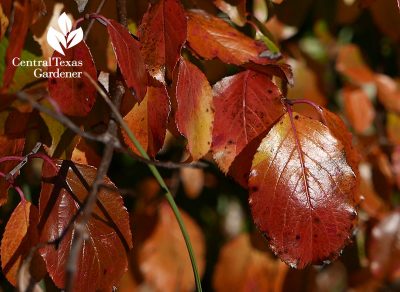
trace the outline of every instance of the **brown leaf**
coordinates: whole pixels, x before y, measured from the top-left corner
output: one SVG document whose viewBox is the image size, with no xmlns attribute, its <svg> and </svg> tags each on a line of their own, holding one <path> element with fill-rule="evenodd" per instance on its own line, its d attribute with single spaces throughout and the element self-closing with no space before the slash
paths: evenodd
<svg viewBox="0 0 400 292">
<path fill-rule="evenodd" d="M 127 268 L 128 263 L 127 254 L 132 246 L 132 239 L 129 224 L 129 218 L 122 199 L 118 193 L 102 189 L 98 194 L 98 200 L 92 215 L 86 227 L 88 237 L 83 246 L 78 258 L 77 269 L 74 291 L 103 290 L 111 290 L 112 286 L 117 283 Z M 94 181 L 97 169 L 90 166 L 77 164 L 74 166 L 70 161 L 56 161 L 58 170 L 57 172 L 46 162 L 43 168 L 43 182 L 39 202 L 40 222 L 39 220 L 40 241 L 45 242 L 54 240 L 58 238 L 74 217 L 76 213 L 87 197 L 89 187 Z M 48 272 L 56 285 L 61 288 L 65 287 L 65 266 L 70 250 L 73 230 L 69 229 L 57 249 L 52 245 L 47 245 L 41 249 L 41 253 L 45 260 Z M 106 176 L 103 183 L 111 188 L 116 188 Z"/>
<path fill-rule="evenodd" d="M 394 280 L 400 276 L 400 261 L 399 263 L 400 255 L 400 214 L 398 210 L 392 212 L 380 221 L 372 230 L 372 236 L 369 247 L 369 256 L 371 261 L 370 266 L 371 271 L 374 276 L 380 279 Z"/>
<path fill-rule="evenodd" d="M 188 150 L 195 161 L 207 154 L 211 146 L 214 115 L 212 96 L 212 89 L 205 75 L 194 65 L 185 59 L 181 59 L 179 63 L 179 69 L 176 81 L 176 91 L 177 109 L 175 115 L 176 124 L 180 133 L 186 137 L 188 141 Z"/>
<path fill-rule="evenodd" d="M 361 88 L 345 87 L 342 92 L 344 101 L 344 106 L 346 115 L 350 123 L 354 129 L 357 133 L 362 134 L 372 126 L 373 121 L 375 117 L 375 112 L 374 107 L 371 101 L 365 91 Z"/>
<path fill-rule="evenodd" d="M 148 70 L 151 76 L 161 82 L 165 82 L 165 73 L 169 79 L 172 77 L 172 73 L 179 59 L 181 48 L 186 40 L 187 28 L 187 21 L 185 12 L 179 0 L 161 0 L 154 4 L 150 4 L 149 8 L 143 17 L 142 22 L 139 28 L 139 36 L 142 46 L 141 50 Z"/>
<path fill-rule="evenodd" d="M 24 202 L 20 202 L 18 206 L 14 210 L 6 226 L 1 244 L 1 261 L 3 272 L 8 281 L 16 287 L 17 282 L 17 274 L 23 260 L 28 254 L 32 247 L 37 244 L 39 237 L 37 228 L 38 220 L 38 209 L 28 201 Z"/>
<path fill-rule="evenodd" d="M 143 276 L 144 283 L 151 287 L 157 291 L 191 291 L 195 286 L 194 278 L 190 261 L 184 240 L 175 217 L 169 205 L 165 201 L 159 206 L 158 221 L 154 229 L 146 240 L 140 244 L 137 256 L 139 268 Z M 186 213 L 181 211 L 182 216 L 189 234 L 193 247 L 200 275 L 204 272 L 205 264 L 205 245 L 203 235 L 200 229 L 197 225 Z M 144 223 L 135 221 L 136 229 L 145 228 Z M 134 232 L 135 237 L 139 231 Z"/>
<path fill-rule="evenodd" d="M 336 70 L 342 74 L 356 84 L 371 83 L 375 81 L 374 73 L 372 71 L 366 64 L 363 58 L 360 50 L 357 46 L 352 44 L 340 46 L 336 62 Z"/>
<path fill-rule="evenodd" d="M 215 269 L 213 279 L 213 286 L 216 292 L 245 291 L 274 291 L 274 286 L 278 273 L 279 262 L 266 253 L 259 250 L 253 247 L 248 234 L 242 234 L 229 242 L 222 247 Z"/>
<path fill-rule="evenodd" d="M 213 89 L 214 93 L 215 119 L 213 134 L 213 142 L 212 147 L 214 158 L 222 171 L 226 173 L 237 155 L 244 149 L 246 145 L 272 125 L 283 113 L 283 108 L 281 104 L 281 93 L 278 87 L 274 84 L 270 78 L 264 75 L 253 71 L 248 70 L 232 76 L 226 77 L 214 85 Z"/>
<path fill-rule="evenodd" d="M 54 73 L 61 72 L 59 77 L 52 77 L 48 79 L 49 94 L 55 102 L 56 101 L 60 109 L 64 114 L 74 116 L 86 116 L 91 110 L 95 102 L 97 92 L 88 77 L 83 74 L 85 71 L 93 80 L 97 80 L 97 71 L 89 49 L 84 41 L 82 41 L 75 46 L 65 50 L 65 57 L 56 51 L 53 54 L 52 58 L 59 58 L 59 62 L 76 62 L 76 66 L 61 66 L 60 63 L 48 67 L 48 73 Z M 72 75 L 68 78 L 62 77 L 61 74 Z M 82 67 L 77 63 L 80 61 L 82 62 Z"/>
<path fill-rule="evenodd" d="M 134 134 L 140 143 L 150 156 L 154 157 L 163 145 L 166 133 L 167 123 L 170 111 L 170 104 L 167 91 L 164 85 L 157 81 L 153 81 L 153 84 L 147 88 L 146 96 L 140 104 L 136 104 L 124 117 L 124 119 L 130 129 Z M 122 134 L 125 142 L 129 146 L 131 150 L 138 154 L 139 152 L 130 140 L 125 131 Z"/>
<path fill-rule="evenodd" d="M 346 161 L 343 144 L 333 136 L 327 127 L 319 122 L 302 116 L 296 113 L 291 117 L 289 112 L 274 126 L 262 142 L 254 159 L 249 181 L 250 196 L 249 201 L 256 226 L 270 239 L 270 245 L 273 251 L 284 261 L 293 267 L 302 268 L 311 263 L 316 263 L 336 258 L 341 250 L 350 238 L 356 214 L 354 199 L 356 186 L 356 179 L 353 171 Z"/>
<path fill-rule="evenodd" d="M 107 28 L 117 61 L 127 86 L 138 101 L 142 101 L 145 96 L 147 88 L 147 74 L 142 56 L 140 50 L 140 43 L 134 39 L 126 28 L 113 19 L 108 19 Z"/>
</svg>

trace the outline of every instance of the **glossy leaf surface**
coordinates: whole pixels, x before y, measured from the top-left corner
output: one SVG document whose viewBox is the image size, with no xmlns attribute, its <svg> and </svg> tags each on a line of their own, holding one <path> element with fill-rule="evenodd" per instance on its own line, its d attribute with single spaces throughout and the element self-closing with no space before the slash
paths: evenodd
<svg viewBox="0 0 400 292">
<path fill-rule="evenodd" d="M 270 78 L 264 75 L 253 71 L 248 70 L 223 79 L 214 85 L 213 90 L 214 94 L 215 118 L 215 125 L 213 131 L 213 139 L 212 148 L 214 157 L 222 171 L 227 172 L 234 159 L 244 148 L 248 144 L 256 137 L 272 125 L 283 113 L 283 108 L 281 102 L 281 94 L 279 88 L 274 84 Z"/>
<path fill-rule="evenodd" d="M 86 291 L 94 289 L 101 290 L 110 290 L 123 274 L 128 265 L 127 254 L 132 246 L 132 239 L 129 226 L 129 217 L 119 193 L 101 190 L 98 195 L 98 200 L 91 218 L 86 226 L 88 234 L 87 238 L 78 257 L 75 291 Z M 57 164 L 57 173 L 47 162 L 43 168 L 43 180 L 39 203 L 39 211 L 40 215 L 39 230 L 41 230 L 40 241 L 44 242 L 55 240 L 65 229 L 87 197 L 89 187 L 93 182 L 97 171 L 94 167 L 76 164 L 76 169 L 70 162 L 59 160 Z M 68 258 L 72 237 L 72 232 L 70 228 L 56 250 L 53 245 L 48 245 L 41 249 L 41 253 L 45 260 L 48 271 L 55 284 L 59 287 L 65 287 L 65 266 Z M 105 178 L 104 183 L 110 187 L 116 188 L 109 179 Z"/>
<path fill-rule="evenodd" d="M 350 238 L 356 214 L 354 199 L 354 192 L 356 185 L 356 181 L 354 173 L 346 161 L 343 144 L 331 134 L 328 128 L 321 123 L 294 113 L 292 118 L 286 113 L 270 131 L 262 142 L 254 158 L 249 181 L 250 196 L 249 201 L 255 223 L 260 230 L 269 238 L 271 248 L 280 258 L 293 267 L 304 268 L 306 265 L 336 258 L 341 250 Z"/>
</svg>

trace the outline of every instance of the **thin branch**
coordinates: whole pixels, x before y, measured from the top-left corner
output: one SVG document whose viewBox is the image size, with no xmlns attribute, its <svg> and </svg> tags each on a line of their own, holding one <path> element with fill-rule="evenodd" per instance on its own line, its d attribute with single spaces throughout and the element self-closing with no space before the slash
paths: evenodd
<svg viewBox="0 0 400 292">
<path fill-rule="evenodd" d="M 63 115 L 57 113 L 43 106 L 34 100 L 26 93 L 21 91 L 16 94 L 20 100 L 28 102 L 31 106 L 39 111 L 44 113 L 48 115 L 62 124 L 80 136 L 87 139 L 99 142 L 106 144 L 113 143 L 115 148 L 119 148 L 121 146 L 118 140 L 114 139 L 107 134 L 107 132 L 101 135 L 97 136 L 89 133 L 82 130 L 76 125 L 70 119 Z"/>
<path fill-rule="evenodd" d="M 179 210 L 170 191 L 158 170 L 153 164 L 147 164 L 150 170 L 163 190 L 166 198 L 175 216 L 185 241 L 185 242 L 190 258 L 196 283 L 196 287 L 198 292 L 202 292 L 201 283 L 201 278 L 200 278 L 194 253 L 189 236 L 182 218 Z M 110 108 L 115 118 L 121 126 L 126 132 L 128 136 L 131 141 L 135 146 L 141 155 L 146 159 L 150 159 L 150 158 L 133 133 L 127 125 L 120 114 L 117 107 L 113 103 L 109 98 L 106 93 L 102 90 L 94 80 L 89 77 L 89 79 L 97 89 L 104 100 Z M 86 76 L 90 76 L 87 73 Z"/>
</svg>

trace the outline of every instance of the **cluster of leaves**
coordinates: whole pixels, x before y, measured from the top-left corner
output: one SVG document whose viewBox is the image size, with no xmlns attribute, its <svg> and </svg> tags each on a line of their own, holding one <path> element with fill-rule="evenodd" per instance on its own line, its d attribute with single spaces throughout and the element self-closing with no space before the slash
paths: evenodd
<svg viewBox="0 0 400 292">
<path fill-rule="evenodd" d="M 399 252 L 400 214 L 394 208 L 393 190 L 398 179 L 399 147 L 391 147 L 391 162 L 382 146 L 381 140 L 398 146 L 400 100 L 398 83 L 389 76 L 374 72 L 364 61 L 359 46 L 346 43 L 347 24 L 354 22 L 368 9 L 372 14 L 378 28 L 394 42 L 399 42 L 400 35 L 390 27 L 392 19 L 385 16 L 389 12 L 398 14 L 395 1 L 348 3 L 333 0 L 343 32 L 336 37 L 327 28 L 325 22 L 316 21 L 311 36 L 296 37 L 315 1 L 298 4 L 293 1 L 191 1 L 163 0 L 134 4 L 138 12 L 143 5 L 145 10 L 128 29 L 116 21 L 111 14 L 88 13 L 76 23 L 85 28 L 90 19 L 100 23 L 87 39 L 61 53 L 52 51 L 46 43 L 46 35 L 66 7 L 59 3 L 46 4 L 41 0 L 8 0 L 0 5 L 1 35 L 0 54 L 3 58 L 0 112 L 1 124 L 0 205 L 7 205 L 8 189 L 21 190 L 14 181 L 17 163 L 35 156 L 25 155 L 38 140 L 44 144 L 47 158 L 39 174 L 32 163 L 25 180 L 34 172 L 41 180 L 40 194 L 21 201 L 12 211 L 6 223 L 1 244 L 1 261 L 3 273 L 9 282 L 23 289 L 27 277 L 36 282 L 48 275 L 57 287 L 65 288 L 67 262 L 74 232 L 74 223 L 80 220 L 80 209 L 85 203 L 96 174 L 100 159 L 97 146 L 81 138 L 66 125 L 20 101 L 18 93 L 28 94 L 40 105 L 68 118 L 87 133 L 102 134 L 109 117 L 109 110 L 92 82 L 98 80 L 105 92 L 113 93 L 113 81 L 122 76 L 126 90 L 120 110 L 125 122 L 152 159 L 160 158 L 177 144 L 186 146 L 181 155 L 171 155 L 170 159 L 190 162 L 202 159 L 218 165 L 219 169 L 249 191 L 248 200 L 255 225 L 267 239 L 273 253 L 291 267 L 302 268 L 336 259 L 353 234 L 359 205 L 365 218 L 360 219 L 359 251 L 369 235 L 369 270 L 376 277 L 370 285 L 379 285 L 382 279 L 393 281 L 398 277 L 398 264 L 392 260 Z M 109 178 L 105 178 L 94 210 L 86 226 L 88 236 L 78 258 L 75 291 L 110 290 L 114 286 L 130 291 L 141 288 L 190 291 L 194 286 L 190 263 L 179 227 L 169 206 L 159 197 L 160 189 L 152 180 L 140 180 L 135 189 L 135 211 L 128 212 L 121 194 Z M 264 248 L 267 243 L 251 234 L 241 234 L 226 244 L 221 250 L 213 276 L 214 288 L 219 291 L 283 289 L 290 281 L 291 271 Z M 15 67 L 12 61 L 16 57 L 26 60 L 56 58 L 65 61 L 82 60 L 83 66 L 49 66 L 49 72 L 86 72 L 79 79 L 55 78 L 32 83 L 32 68 Z M 202 169 L 184 168 L 177 174 L 188 197 L 197 198 L 204 185 L 216 186 Z M 189 215 L 183 213 L 201 275 L 206 270 L 205 241 L 202 231 Z M 352 137 L 345 122 L 323 106 L 335 104 L 343 107 L 345 119 L 356 134 Z M 24 50 L 25 41 L 33 36 L 42 52 L 39 58 Z M 343 265 L 339 262 L 318 274 L 320 278 L 335 272 L 343 276 Z M 121 130 L 122 141 L 136 155 L 141 155 L 126 132 Z M 338 102 L 325 96 L 337 89 L 340 93 Z M 109 38 L 104 47 L 90 39 Z M 332 63 L 341 81 L 332 81 Z M 384 124 L 376 122 L 379 111 L 385 115 Z M 78 1 L 79 12 L 84 11 L 87 1 Z M 383 134 L 376 129 L 385 125 L 388 131 Z M 168 185 L 173 189 L 176 184 L 172 176 Z M 377 194 L 375 189 L 379 186 L 384 194 Z M 89 3 L 86 11 L 96 11 Z M 43 17 L 47 8 L 51 19 Z M 231 227 L 236 236 L 239 228 Z M 303 272 L 317 276 L 308 269 Z M 367 261 L 360 251 L 361 260 Z"/>
</svg>

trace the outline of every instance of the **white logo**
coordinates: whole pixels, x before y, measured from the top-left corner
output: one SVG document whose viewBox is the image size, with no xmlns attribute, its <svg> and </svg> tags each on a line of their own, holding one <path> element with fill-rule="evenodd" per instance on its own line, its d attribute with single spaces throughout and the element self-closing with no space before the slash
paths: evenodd
<svg viewBox="0 0 400 292">
<path fill-rule="evenodd" d="M 71 31 L 72 27 L 72 22 L 66 14 L 65 11 L 58 19 L 58 25 L 61 32 L 57 31 L 52 27 L 49 28 L 47 35 L 47 41 L 52 48 L 58 52 L 65 56 L 64 50 L 61 45 L 66 49 L 70 48 L 76 45 L 83 40 L 83 31 L 81 27 L 75 30 Z"/>
</svg>

